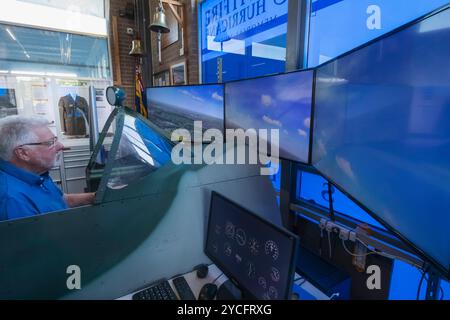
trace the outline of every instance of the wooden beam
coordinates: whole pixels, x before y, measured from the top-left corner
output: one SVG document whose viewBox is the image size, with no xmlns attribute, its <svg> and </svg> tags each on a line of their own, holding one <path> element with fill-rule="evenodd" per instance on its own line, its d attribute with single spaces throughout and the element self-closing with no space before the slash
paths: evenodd
<svg viewBox="0 0 450 320">
<path fill-rule="evenodd" d="M 183 22 L 181 17 L 179 16 L 177 11 L 173 5 L 169 3 L 169 7 L 171 11 L 175 17 L 179 25 L 183 26 Z"/>
<path fill-rule="evenodd" d="M 115 79 L 114 84 L 119 86 L 122 85 L 121 77 L 120 58 L 119 44 L 118 23 L 117 16 L 112 16 L 112 26 L 113 48 L 113 55 L 114 71 Z"/>
<path fill-rule="evenodd" d="M 180 6 L 184 5 L 181 2 L 173 0 L 160 0 L 164 3 L 175 5 Z"/>
</svg>

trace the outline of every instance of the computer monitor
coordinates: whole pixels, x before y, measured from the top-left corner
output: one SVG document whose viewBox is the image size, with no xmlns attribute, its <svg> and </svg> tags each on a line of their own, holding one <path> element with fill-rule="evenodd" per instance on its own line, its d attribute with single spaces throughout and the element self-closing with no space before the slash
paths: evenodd
<svg viewBox="0 0 450 320">
<path fill-rule="evenodd" d="M 190 132 L 192 140 L 194 138 L 194 121 L 202 121 L 202 134 L 208 129 L 217 129 L 223 132 L 223 116 L 224 92 L 223 85 L 219 84 L 213 84 L 211 85 L 169 86 L 165 87 L 153 87 L 147 88 L 148 118 L 165 132 L 169 138 L 175 129 L 186 129 Z"/>
<path fill-rule="evenodd" d="M 241 291 L 244 298 L 273 300 L 278 299 L 288 299 L 291 293 L 295 268 L 295 258 L 297 246 L 297 237 L 291 233 L 267 221 L 216 192 L 212 192 L 205 250 L 207 255 Z"/>
<path fill-rule="evenodd" d="M 316 76 L 312 165 L 326 177 L 349 195 L 384 225 L 414 247 L 418 253 L 445 276 L 450 279 L 450 199 L 449 195 L 450 177 L 450 73 L 443 70 L 450 70 L 450 27 L 450 6 L 440 10 L 366 46 L 318 67 Z"/>
<path fill-rule="evenodd" d="M 272 130 L 277 128 L 279 136 L 279 158 L 309 164 L 310 136 L 313 75 L 312 69 L 294 72 L 227 83 L 225 87 L 225 128 L 230 129 L 254 129 L 258 132 L 262 129 Z"/>
<path fill-rule="evenodd" d="M 0 118 L 2 118 L 11 115 L 16 115 L 18 114 L 15 94 L 15 90 L 14 89 L 4 88 L 0 87 Z"/>
</svg>

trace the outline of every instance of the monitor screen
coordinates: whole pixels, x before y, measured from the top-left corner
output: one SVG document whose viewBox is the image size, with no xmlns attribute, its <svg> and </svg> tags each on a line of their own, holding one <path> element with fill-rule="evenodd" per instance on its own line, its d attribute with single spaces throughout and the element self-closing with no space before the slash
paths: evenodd
<svg viewBox="0 0 450 320">
<path fill-rule="evenodd" d="M 226 102 L 225 115 L 225 127 L 232 129 L 241 128 L 245 130 L 254 128 L 257 132 L 261 129 L 277 129 L 279 133 L 279 156 L 285 159 L 309 164 L 310 127 L 313 71 L 307 69 L 306 71 L 296 72 L 234 82 L 226 84 L 225 91 Z"/>
<path fill-rule="evenodd" d="M 15 94 L 15 90 L 14 89 L 4 88 L 0 87 L 0 118 L 2 118 L 11 115 L 17 115 L 18 113 Z"/>
<path fill-rule="evenodd" d="M 316 82 L 312 165 L 404 240 L 416 248 L 418 252 L 445 274 L 450 275 L 450 122 L 450 48 L 450 7 L 366 46 L 318 68 Z"/>
<path fill-rule="evenodd" d="M 224 102 L 223 93 L 223 85 L 214 84 L 210 85 L 153 87 L 147 88 L 148 118 L 165 132 L 170 139 L 174 129 L 187 129 L 190 133 L 193 140 L 194 134 L 194 121 L 202 121 L 202 132 L 212 128 L 217 129 L 223 132 L 223 106 Z"/>
<path fill-rule="evenodd" d="M 234 283 L 242 290 L 244 296 L 253 299 L 289 299 L 293 283 L 293 279 L 297 238 L 289 232 L 274 225 L 217 193 L 213 191 L 212 195 L 205 252 L 208 256 L 230 279 Z"/>
</svg>

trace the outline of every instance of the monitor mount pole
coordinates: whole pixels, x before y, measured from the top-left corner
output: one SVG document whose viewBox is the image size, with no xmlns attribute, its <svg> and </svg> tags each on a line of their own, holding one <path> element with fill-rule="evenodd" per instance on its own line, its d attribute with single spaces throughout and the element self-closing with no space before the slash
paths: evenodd
<svg viewBox="0 0 450 320">
<path fill-rule="evenodd" d="M 425 299 L 428 300 L 438 300 L 439 297 L 440 283 L 441 280 L 438 273 L 432 268 L 430 268 L 428 272 L 428 277 L 426 295 Z"/>
</svg>

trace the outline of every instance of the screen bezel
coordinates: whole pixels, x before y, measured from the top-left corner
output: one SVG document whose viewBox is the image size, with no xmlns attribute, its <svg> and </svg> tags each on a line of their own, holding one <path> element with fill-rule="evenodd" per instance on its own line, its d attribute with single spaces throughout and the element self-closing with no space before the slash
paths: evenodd
<svg viewBox="0 0 450 320">
<path fill-rule="evenodd" d="M 211 229 L 211 223 L 212 207 L 214 198 L 218 197 L 243 211 L 247 214 L 279 232 L 284 236 L 288 237 L 291 242 L 293 242 L 289 270 L 288 281 L 292 284 L 288 286 L 283 294 L 279 299 L 282 300 L 287 300 L 291 297 L 294 281 L 294 277 L 296 266 L 296 260 L 299 243 L 299 238 L 294 234 L 264 219 L 258 215 L 233 201 L 219 193 L 212 190 L 211 195 L 206 235 L 204 246 L 204 252 L 218 267 L 228 278 L 231 281 L 244 293 L 244 298 L 247 294 L 252 299 L 257 299 L 250 290 L 241 284 L 237 279 L 233 273 L 228 270 L 225 265 L 220 262 L 214 255 L 207 250 L 207 245 L 209 242 L 209 232 Z"/>
</svg>

